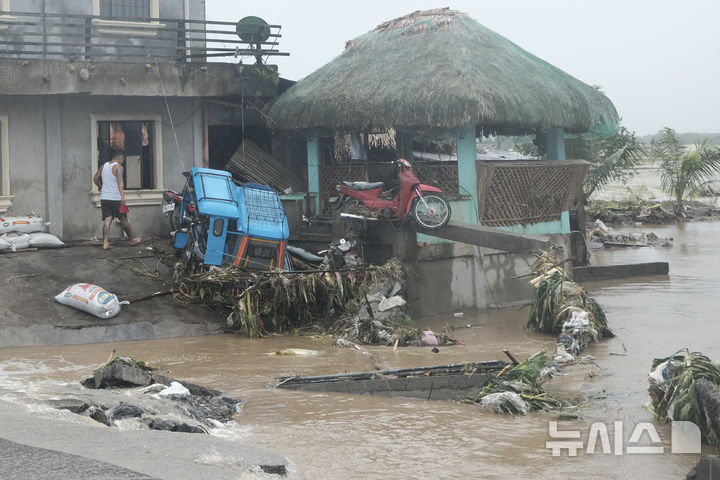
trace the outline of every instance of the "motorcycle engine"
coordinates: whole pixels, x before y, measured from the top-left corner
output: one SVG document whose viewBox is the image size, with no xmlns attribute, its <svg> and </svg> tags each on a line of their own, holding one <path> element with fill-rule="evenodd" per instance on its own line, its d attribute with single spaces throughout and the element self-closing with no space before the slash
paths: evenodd
<svg viewBox="0 0 720 480">
<path fill-rule="evenodd" d="M 381 208 L 379 214 L 380 212 L 380 216 L 387 219 L 391 219 L 395 217 L 393 210 L 389 208 Z"/>
</svg>

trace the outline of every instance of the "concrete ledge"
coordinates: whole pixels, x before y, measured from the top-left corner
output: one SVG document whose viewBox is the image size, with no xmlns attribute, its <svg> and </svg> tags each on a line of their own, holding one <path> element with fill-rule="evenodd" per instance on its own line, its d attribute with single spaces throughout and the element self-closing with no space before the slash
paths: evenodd
<svg viewBox="0 0 720 480">
<path fill-rule="evenodd" d="M 575 282 L 609 280 L 634 277 L 634 276 L 665 275 L 669 274 L 669 262 L 652 262 L 648 263 L 629 264 L 602 266 L 590 266 L 578 267 L 572 268 Z"/>
</svg>

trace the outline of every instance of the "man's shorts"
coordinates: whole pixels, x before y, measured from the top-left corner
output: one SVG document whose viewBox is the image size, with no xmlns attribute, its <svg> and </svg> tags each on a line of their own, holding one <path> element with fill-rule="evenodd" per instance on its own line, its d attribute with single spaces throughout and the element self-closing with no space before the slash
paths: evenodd
<svg viewBox="0 0 720 480">
<path fill-rule="evenodd" d="M 109 200 L 101 200 L 101 212 L 103 220 L 108 217 L 113 217 L 122 220 L 127 218 L 127 213 L 120 213 L 119 209 L 121 205 L 121 201 Z"/>
</svg>

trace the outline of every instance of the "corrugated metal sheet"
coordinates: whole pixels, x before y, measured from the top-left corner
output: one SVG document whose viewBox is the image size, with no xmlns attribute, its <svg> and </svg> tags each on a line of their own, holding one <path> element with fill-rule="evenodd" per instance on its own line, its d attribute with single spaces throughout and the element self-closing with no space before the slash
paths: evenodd
<svg viewBox="0 0 720 480">
<path fill-rule="evenodd" d="M 251 140 L 245 139 L 224 168 L 235 176 L 243 178 L 247 181 L 263 185 L 268 185 L 279 192 L 301 192 L 305 190 L 304 182 L 280 162 L 276 160 Z"/>
</svg>

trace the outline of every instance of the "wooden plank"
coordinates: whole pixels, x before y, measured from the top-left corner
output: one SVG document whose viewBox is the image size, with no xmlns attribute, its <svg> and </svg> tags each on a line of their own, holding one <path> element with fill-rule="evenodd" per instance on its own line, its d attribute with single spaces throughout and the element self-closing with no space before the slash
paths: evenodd
<svg viewBox="0 0 720 480">
<path fill-rule="evenodd" d="M 549 238 L 542 236 L 525 235 L 505 231 L 494 228 L 451 221 L 443 228 L 439 230 L 430 230 L 418 229 L 418 233 L 463 243 L 515 253 L 529 253 L 541 250 L 546 250 L 549 246 Z"/>
</svg>

